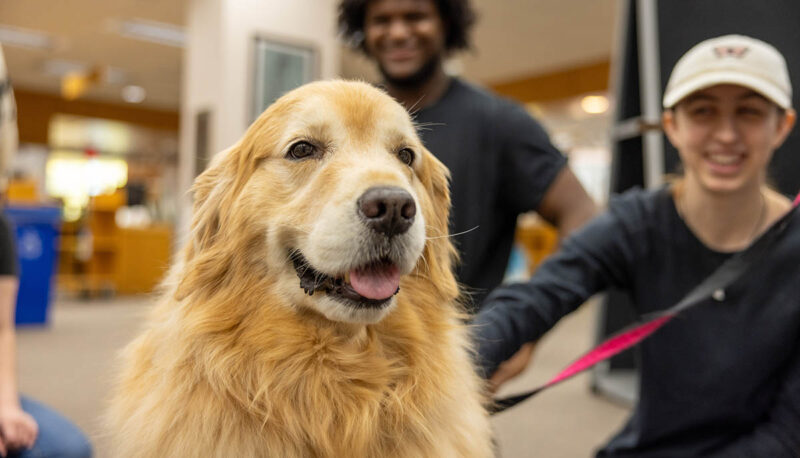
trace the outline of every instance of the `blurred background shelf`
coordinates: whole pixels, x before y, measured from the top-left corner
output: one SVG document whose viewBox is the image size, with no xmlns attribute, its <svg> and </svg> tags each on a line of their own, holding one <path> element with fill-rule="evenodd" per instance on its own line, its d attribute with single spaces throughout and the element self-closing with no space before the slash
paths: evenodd
<svg viewBox="0 0 800 458">
<path fill-rule="evenodd" d="M 159 283 L 168 265 L 171 251 L 172 229 L 168 224 L 151 224 L 141 227 L 119 227 L 116 222 L 116 214 L 127 202 L 125 190 L 119 190 L 112 194 L 95 196 L 89 206 L 85 218 L 74 222 L 63 223 L 59 254 L 58 285 L 60 291 L 73 295 L 77 294 L 85 297 L 148 293 Z"/>
</svg>

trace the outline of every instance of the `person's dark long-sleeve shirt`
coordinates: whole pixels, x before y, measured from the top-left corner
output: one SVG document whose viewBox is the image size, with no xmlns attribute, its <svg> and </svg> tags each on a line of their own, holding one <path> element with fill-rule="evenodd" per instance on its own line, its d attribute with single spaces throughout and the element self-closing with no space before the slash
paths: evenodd
<svg viewBox="0 0 800 458">
<path fill-rule="evenodd" d="M 800 457 L 800 212 L 796 212 L 782 237 L 766 257 L 750 268 L 739 281 L 714 297 L 681 314 L 640 345 L 640 399 L 627 425 L 598 453 L 598 457 Z M 639 315 L 666 309 L 678 301 L 731 255 L 710 250 L 693 235 L 677 212 L 668 188 L 656 191 L 632 191 L 612 200 L 609 210 L 567 239 L 559 252 L 543 264 L 529 282 L 500 287 L 489 295 L 480 314 L 474 320 L 479 367 L 488 375 L 524 343 L 538 339 L 562 317 L 578 307 L 593 294 L 613 286 L 629 291 Z"/>
</svg>

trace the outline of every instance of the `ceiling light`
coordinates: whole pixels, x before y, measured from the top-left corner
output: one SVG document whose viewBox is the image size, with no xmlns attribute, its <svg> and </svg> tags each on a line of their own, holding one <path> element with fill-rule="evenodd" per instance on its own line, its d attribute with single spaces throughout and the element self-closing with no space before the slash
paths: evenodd
<svg viewBox="0 0 800 458">
<path fill-rule="evenodd" d="M 107 66 L 104 67 L 103 82 L 107 84 L 116 85 L 120 85 L 125 84 L 128 80 L 128 73 L 121 69 L 116 67 Z"/>
<path fill-rule="evenodd" d="M 85 72 L 71 72 L 62 77 L 61 84 L 61 95 L 67 100 L 74 100 L 80 97 L 84 94 L 92 87 L 102 82 L 104 77 L 104 70 L 100 67 L 95 67 Z"/>
<path fill-rule="evenodd" d="M 14 27 L 6 25 L 0 25 L 0 42 L 4 45 L 43 49 L 53 49 L 53 40 L 48 34 L 39 31 Z"/>
<path fill-rule="evenodd" d="M 60 59 L 48 59 L 42 63 L 42 72 L 47 75 L 60 78 L 65 76 L 68 74 L 88 72 L 89 66 L 83 62 Z"/>
<path fill-rule="evenodd" d="M 115 28 L 119 34 L 128 38 L 137 39 L 170 46 L 181 47 L 185 47 L 186 37 L 183 27 L 178 26 L 166 23 L 136 19 L 118 21 Z"/>
<path fill-rule="evenodd" d="M 61 78 L 71 74 L 85 74 L 93 70 L 87 63 L 76 61 L 61 59 L 48 59 L 43 62 L 41 68 L 42 73 L 47 76 Z M 118 85 L 125 84 L 128 79 L 128 74 L 123 70 L 117 67 L 102 66 L 102 82 L 107 84 Z"/>
<path fill-rule="evenodd" d="M 582 109 L 587 113 L 594 114 L 598 114 L 603 113 L 607 111 L 609 107 L 609 103 L 608 98 L 602 95 L 590 95 L 583 97 L 580 104 Z"/>
<path fill-rule="evenodd" d="M 129 103 L 141 103 L 145 99 L 146 95 L 145 89 L 139 86 L 133 85 L 129 85 L 122 88 L 121 95 L 124 100 Z"/>
</svg>

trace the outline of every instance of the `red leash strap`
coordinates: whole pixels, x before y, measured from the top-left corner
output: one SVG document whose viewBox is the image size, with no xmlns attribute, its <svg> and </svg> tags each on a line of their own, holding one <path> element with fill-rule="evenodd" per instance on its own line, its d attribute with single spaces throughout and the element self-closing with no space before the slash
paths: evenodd
<svg viewBox="0 0 800 458">
<path fill-rule="evenodd" d="M 562 382 L 635 345 L 649 336 L 673 318 L 674 314 L 665 314 L 642 324 L 637 325 L 619 333 L 603 342 L 593 349 L 569 365 L 545 384 L 533 390 L 504 398 L 495 400 L 489 408 L 491 414 L 499 413 L 535 395 L 544 390 Z"/>
<path fill-rule="evenodd" d="M 666 315 L 637 326 L 632 329 L 610 338 L 599 345 L 591 351 L 571 364 L 561 372 L 544 385 L 549 386 L 554 385 L 590 368 L 599 362 L 606 360 L 622 351 L 635 345 L 650 335 L 673 318 L 676 315 Z"/>
<path fill-rule="evenodd" d="M 677 304 L 662 312 L 657 314 L 642 324 L 634 325 L 606 340 L 568 366 L 545 384 L 533 390 L 494 401 L 490 409 L 491 414 L 498 413 L 546 389 L 566 380 L 619 353 L 637 344 L 652 334 L 681 312 L 702 302 L 712 295 L 714 291 L 728 287 L 733 283 L 752 265 L 768 253 L 775 242 L 779 239 L 800 202 L 800 192 L 795 199 L 792 209 L 772 226 L 746 249 L 727 260 L 708 277 L 693 289 Z"/>
</svg>

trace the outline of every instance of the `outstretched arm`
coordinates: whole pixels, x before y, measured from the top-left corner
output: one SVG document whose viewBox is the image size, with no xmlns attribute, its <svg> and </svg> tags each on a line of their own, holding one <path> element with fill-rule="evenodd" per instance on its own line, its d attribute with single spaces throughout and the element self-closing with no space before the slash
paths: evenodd
<svg viewBox="0 0 800 458">
<path fill-rule="evenodd" d="M 479 368 L 486 378 L 494 374 L 499 364 L 507 360 L 525 343 L 536 340 L 559 321 L 562 317 L 576 309 L 591 296 L 611 285 L 623 287 L 630 282 L 630 273 L 635 259 L 634 248 L 635 244 L 631 243 L 631 232 L 614 211 L 607 211 L 576 232 L 565 241 L 560 250 L 544 262 L 527 282 L 501 286 L 488 295 L 480 312 L 473 321 Z"/>
</svg>

